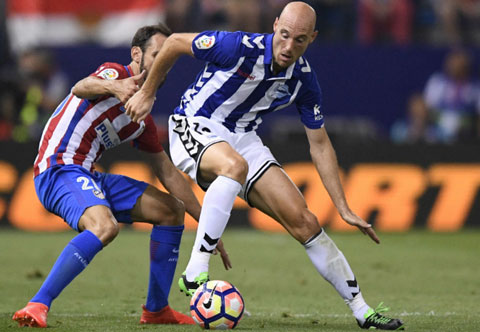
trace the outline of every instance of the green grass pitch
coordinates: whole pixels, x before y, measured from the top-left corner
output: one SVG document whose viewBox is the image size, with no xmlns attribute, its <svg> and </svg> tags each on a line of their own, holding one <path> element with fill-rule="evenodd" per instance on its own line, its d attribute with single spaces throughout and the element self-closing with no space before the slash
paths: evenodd
<svg viewBox="0 0 480 332">
<path fill-rule="evenodd" d="M 349 261 L 360 284 L 364 297 L 372 307 L 382 301 L 391 308 L 388 315 L 403 318 L 408 331 L 480 331 L 480 233 L 477 229 L 450 234 L 443 234 L 415 231 L 399 234 L 379 234 L 383 244 L 377 245 L 359 233 L 334 233 L 330 234 Z M 264 233 L 252 230 L 228 229 L 223 238 L 234 267 L 231 271 L 225 271 L 218 256 L 211 260 L 211 276 L 215 279 L 228 280 L 239 288 L 246 302 L 246 309 L 251 315 L 245 315 L 236 330 L 245 331 L 360 331 L 348 308 L 330 285 L 318 275 L 301 246 L 287 235 Z M 148 249 L 149 233 L 124 229 L 117 239 L 96 256 L 90 265 L 59 297 L 53 304 L 48 319 L 49 331 L 201 331 L 197 326 L 146 326 L 138 324 L 148 285 Z M 63 233 L 27 233 L 3 228 L 0 232 L 0 331 L 17 331 L 16 323 L 10 320 L 13 312 L 24 306 L 38 289 L 56 258 L 66 243 L 75 235 L 74 231 Z M 186 232 L 183 238 L 180 257 L 170 297 L 170 305 L 179 311 L 188 312 L 189 299 L 177 290 L 176 281 L 186 265 L 194 238 L 194 233 Z"/>
</svg>

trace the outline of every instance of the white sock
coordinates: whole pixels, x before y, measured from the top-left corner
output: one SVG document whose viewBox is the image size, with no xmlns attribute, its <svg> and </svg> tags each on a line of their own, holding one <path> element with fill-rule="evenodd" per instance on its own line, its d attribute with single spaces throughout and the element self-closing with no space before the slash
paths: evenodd
<svg viewBox="0 0 480 332">
<path fill-rule="evenodd" d="M 209 260 L 212 252 L 216 247 L 218 241 L 222 235 L 228 222 L 235 198 L 240 191 L 242 187 L 240 183 L 230 178 L 223 176 L 218 176 L 211 184 L 207 190 L 204 198 L 198 227 L 191 257 L 186 269 L 186 274 L 187 280 L 192 281 L 202 272 L 208 272 Z"/>
<path fill-rule="evenodd" d="M 319 273 L 331 284 L 350 307 L 355 317 L 364 321 L 364 315 L 368 309 L 368 306 L 361 295 L 359 287 L 355 277 L 345 257 L 332 240 L 328 236 L 323 229 L 320 234 L 306 242 L 304 246 L 309 257 Z"/>
<path fill-rule="evenodd" d="M 352 311 L 353 314 L 362 326 L 363 325 L 365 321 L 365 315 L 370 308 L 366 303 L 360 291 L 352 300 L 345 300 L 346 304 L 349 306 Z"/>
<path fill-rule="evenodd" d="M 186 269 L 186 276 L 188 281 L 194 281 L 194 278 L 198 276 L 202 272 L 207 272 L 209 265 L 209 261 L 211 254 L 209 253 L 203 252 L 193 249 L 191 255 L 189 262 Z"/>
</svg>

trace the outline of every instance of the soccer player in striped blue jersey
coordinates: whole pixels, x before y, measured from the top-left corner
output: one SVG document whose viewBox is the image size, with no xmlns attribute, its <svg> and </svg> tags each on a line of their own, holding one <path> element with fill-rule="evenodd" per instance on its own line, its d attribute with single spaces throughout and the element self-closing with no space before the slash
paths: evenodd
<svg viewBox="0 0 480 332">
<path fill-rule="evenodd" d="M 324 127 L 321 91 L 315 74 L 303 54 L 316 37 L 315 25 L 316 12 L 304 2 L 290 2 L 275 21 L 273 34 L 261 34 L 240 32 L 207 31 L 197 34 L 172 34 L 156 58 L 150 74 L 142 88 L 126 103 L 127 112 L 134 121 L 141 121 L 149 112 L 154 101 L 155 91 L 179 56 L 187 54 L 206 62 L 205 68 L 183 94 L 180 104 L 169 119 L 170 152 L 174 164 L 189 175 L 206 191 L 195 241 L 190 260 L 179 282 L 180 289 L 190 295 L 201 284 L 208 280 L 209 259 L 227 224 L 234 200 L 237 195 L 276 220 L 301 244 L 319 273 L 334 287 L 350 308 L 360 327 L 392 330 L 404 328 L 402 321 L 383 316 L 379 310 L 374 310 L 364 301 L 354 274 L 344 256 L 320 226 L 315 215 L 309 210 L 302 195 L 255 132 L 264 115 L 295 103 L 306 131 L 312 159 L 323 182 L 340 215 L 349 224 L 357 227 L 374 241 L 380 243 L 372 227 L 349 209 L 339 178 L 336 155 Z"/>
</svg>

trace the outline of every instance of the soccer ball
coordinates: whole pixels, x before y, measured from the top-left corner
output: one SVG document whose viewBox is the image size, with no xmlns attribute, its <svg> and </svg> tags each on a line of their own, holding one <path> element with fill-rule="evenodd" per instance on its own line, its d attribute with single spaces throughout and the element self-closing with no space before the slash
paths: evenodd
<svg viewBox="0 0 480 332">
<path fill-rule="evenodd" d="M 190 304 L 191 315 L 196 323 L 201 327 L 205 329 L 232 329 L 236 327 L 242 316 L 244 311 L 244 301 L 238 289 L 228 282 L 219 280 L 213 280 L 205 283 L 198 288 L 192 297 Z"/>
</svg>

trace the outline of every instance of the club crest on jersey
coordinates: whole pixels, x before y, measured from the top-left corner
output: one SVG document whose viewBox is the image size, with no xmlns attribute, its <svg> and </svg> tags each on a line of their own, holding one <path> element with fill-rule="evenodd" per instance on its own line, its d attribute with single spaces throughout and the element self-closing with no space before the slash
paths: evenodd
<svg viewBox="0 0 480 332">
<path fill-rule="evenodd" d="M 277 87 L 275 94 L 277 94 L 274 96 L 278 99 L 280 99 L 282 98 L 290 95 L 289 91 L 289 87 L 285 84 L 282 84 Z"/>
<path fill-rule="evenodd" d="M 206 36 L 206 35 L 199 38 L 195 41 L 195 44 L 198 49 L 208 49 L 212 47 L 214 45 L 215 41 L 215 36 Z"/>
<path fill-rule="evenodd" d="M 99 190 L 97 189 L 93 189 L 92 191 L 95 196 L 100 199 L 105 199 L 105 197 L 103 193 Z"/>
<path fill-rule="evenodd" d="M 119 74 L 117 70 L 111 68 L 107 68 L 107 69 L 102 70 L 97 76 L 101 77 L 106 80 L 115 80 L 117 77 L 118 79 Z"/>
</svg>

